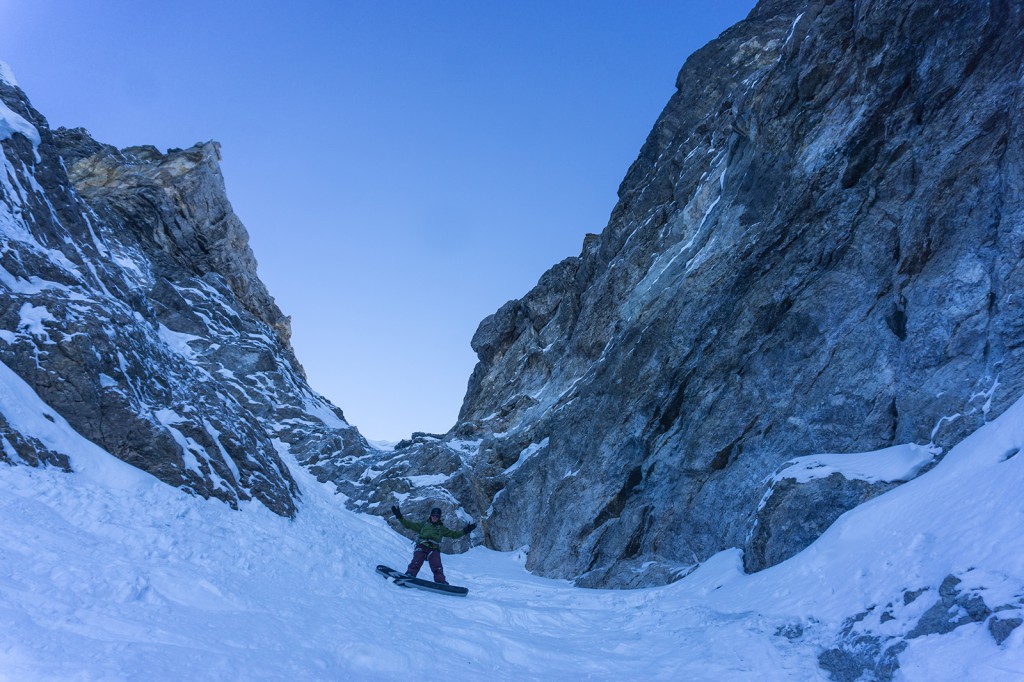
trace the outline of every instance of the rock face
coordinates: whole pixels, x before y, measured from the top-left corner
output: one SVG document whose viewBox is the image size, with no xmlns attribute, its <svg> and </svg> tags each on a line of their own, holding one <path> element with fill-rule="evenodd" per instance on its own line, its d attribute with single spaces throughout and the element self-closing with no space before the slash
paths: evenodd
<svg viewBox="0 0 1024 682">
<path fill-rule="evenodd" d="M 905 443 L 947 449 L 1024 393 L 1024 209 L 1021 117 L 1024 70 L 1024 8 L 1007 0 L 762 0 L 747 18 L 686 60 L 673 95 L 625 178 L 606 229 L 585 239 L 581 254 L 555 265 L 530 292 L 483 320 L 471 343 L 479 356 L 457 424 L 447 434 L 416 434 L 390 452 L 372 449 L 336 408 L 310 390 L 289 346 L 288 322 L 259 281 L 245 233 L 224 195 L 215 142 L 162 154 L 149 146 L 115 150 L 76 130 L 52 131 L 0 68 L 0 137 L 4 161 L 0 196 L 0 357 L 84 436 L 167 482 L 233 504 L 256 498 L 282 515 L 295 513 L 296 487 L 280 453 L 285 449 L 343 494 L 354 509 L 385 514 L 397 502 L 414 516 L 438 503 L 453 518 L 483 520 L 471 540 L 502 550 L 529 548 L 528 569 L 588 586 L 627 587 L 667 583 L 720 549 L 742 546 L 751 572 L 782 561 L 813 541 L 840 513 L 904 480 L 861 481 L 838 474 L 802 482 L 778 474 L 792 459 L 818 453 L 870 452 Z M 876 640 L 837 642 L 822 664 L 842 675 L 889 670 Z M 0 423 L 0 460 L 68 468 L 69 462 Z M 1020 624 L 1006 618 L 991 626 L 997 639 Z M 959 604 L 950 587 L 941 608 Z"/>
<path fill-rule="evenodd" d="M 95 143 L 83 129 L 63 130 L 58 131 L 61 154 L 69 168 L 69 177 L 81 197 L 122 226 L 133 225 L 141 229 L 146 237 L 184 268 L 202 275 L 213 272 L 224 278 L 238 302 L 246 311 L 272 327 L 285 347 L 290 347 L 290 321 L 281 312 L 257 275 L 255 258 L 248 244 L 248 234 L 228 202 L 219 166 L 220 146 L 215 142 L 200 144 L 188 150 L 173 150 L 165 156 L 152 146 L 131 147 L 122 151 Z"/>
<path fill-rule="evenodd" d="M 150 146 L 120 150 L 93 141 L 84 130 L 51 130 L 20 89 L 0 78 L 0 133 L 4 167 L 0 196 L 0 358 L 78 431 L 111 453 L 175 486 L 234 505 L 254 498 L 281 515 L 294 515 L 298 490 L 279 452 L 286 448 L 302 460 L 315 460 L 322 452 L 363 452 L 366 442 L 335 407 L 309 389 L 289 345 L 289 324 L 259 280 L 246 232 L 225 197 L 216 142 L 161 154 Z M 0 460 L 71 467 L 68 461 L 0 424 Z"/>
<path fill-rule="evenodd" d="M 834 473 L 826 478 L 802 483 L 791 479 L 785 479 L 773 486 L 764 504 L 757 511 L 753 527 L 748 533 L 744 546 L 744 569 L 748 572 L 755 572 L 779 563 L 810 544 L 842 514 L 865 501 L 894 487 L 895 483 L 870 483 L 864 480 L 848 479 L 839 473 Z"/>
<path fill-rule="evenodd" d="M 777 563 L 807 545 L 844 510 L 890 487 L 827 480 L 777 491 L 754 533 L 769 478 L 789 459 L 811 453 L 872 451 L 907 442 L 948 448 L 1024 393 L 1024 350 L 1022 176 L 1022 8 L 1016 2 L 764 0 L 748 18 L 690 57 L 679 74 L 677 88 L 620 188 L 618 202 L 603 233 L 586 237 L 581 255 L 556 264 L 521 300 L 511 301 L 481 323 L 472 343 L 479 358 L 456 426 L 441 438 L 423 438 L 374 463 L 350 460 L 335 471 L 358 509 L 385 509 L 394 499 L 437 500 L 485 520 L 477 539 L 501 550 L 530 546 L 528 569 L 585 585 L 623 587 L 671 581 L 693 563 L 729 546 L 746 547 L 749 571 Z M 810 513 L 825 498 L 829 510 Z"/>
</svg>

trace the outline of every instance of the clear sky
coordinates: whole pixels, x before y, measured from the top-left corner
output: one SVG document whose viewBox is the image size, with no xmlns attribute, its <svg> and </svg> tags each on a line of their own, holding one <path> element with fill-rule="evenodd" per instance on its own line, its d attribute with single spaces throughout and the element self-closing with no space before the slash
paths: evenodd
<svg viewBox="0 0 1024 682">
<path fill-rule="evenodd" d="M 397 0 L 268 2 L 232 0 L 0 0 L 0 54 L 51 126 L 86 127 L 97 140 L 120 147 L 149 143 L 163 149 L 214 139 L 221 142 L 228 196 L 250 234 L 261 277 L 285 314 L 292 315 L 293 345 L 313 387 L 334 402 L 371 439 L 399 440 L 414 431 L 444 432 L 454 424 L 476 359 L 469 342 L 480 321 L 508 300 L 524 295 L 550 265 L 580 252 L 586 232 L 601 232 L 616 201 L 616 189 L 672 92 L 677 72 L 688 55 L 750 12 L 755 0 L 401 1 Z"/>
</svg>

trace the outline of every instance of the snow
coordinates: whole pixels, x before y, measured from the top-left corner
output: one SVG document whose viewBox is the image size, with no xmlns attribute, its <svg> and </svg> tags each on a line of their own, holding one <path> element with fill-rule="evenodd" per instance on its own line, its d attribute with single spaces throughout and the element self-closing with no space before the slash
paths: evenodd
<svg viewBox="0 0 1024 682">
<path fill-rule="evenodd" d="M 814 479 L 825 478 L 836 472 L 850 480 L 862 480 L 872 483 L 910 480 L 916 475 L 939 454 L 939 450 L 931 446 L 923 446 L 915 444 L 906 444 L 866 453 L 838 454 L 824 454 L 807 456 L 796 458 L 787 463 L 787 467 L 775 475 L 773 483 L 786 479 L 793 479 L 800 484 Z"/>
<path fill-rule="evenodd" d="M 805 13 L 801 12 L 794 20 L 789 33 L 783 42 L 783 46 L 788 45 L 793 36 L 798 25 Z M 779 62 L 782 58 L 782 55 L 780 53 Z"/>
<path fill-rule="evenodd" d="M 200 337 L 172 330 L 161 323 L 158 326 L 158 333 L 161 340 L 175 353 L 188 360 L 192 361 L 196 359 L 197 354 L 189 345 L 189 343 L 204 340 Z"/>
<path fill-rule="evenodd" d="M 55 289 L 70 293 L 68 288 L 61 284 L 45 280 L 33 275 L 27 280 L 15 276 L 0 265 L 0 284 L 10 290 L 10 293 L 31 295 L 40 293 L 45 290 Z"/>
<path fill-rule="evenodd" d="M 12 110 L 4 103 L 0 100 L 0 141 L 9 139 L 15 134 L 20 134 L 27 138 L 33 145 L 33 147 L 38 147 L 41 141 L 40 135 L 37 129 L 28 121 L 23 117 Z M 2 72 L 2 68 L 0 68 L 0 77 L 6 78 Z"/>
<path fill-rule="evenodd" d="M 304 411 L 310 415 L 315 417 L 329 427 L 340 430 L 346 430 L 352 428 L 349 424 L 338 416 L 331 407 L 322 397 L 314 394 L 307 394 L 304 399 Z"/>
<path fill-rule="evenodd" d="M 448 442 L 448 446 L 460 453 L 460 456 L 471 459 L 478 455 L 482 440 L 473 440 L 453 439 Z"/>
<path fill-rule="evenodd" d="M 203 423 L 206 430 L 215 444 L 223 462 L 232 475 L 235 482 L 240 484 L 242 479 L 239 471 L 233 459 L 224 448 L 221 442 L 221 432 L 215 428 L 213 424 L 208 420 L 204 418 Z"/>
<path fill-rule="evenodd" d="M 36 438 L 48 449 L 69 455 L 76 475 L 73 480 L 67 480 L 67 485 L 96 484 L 115 495 L 127 490 L 138 491 L 152 486 L 164 490 L 166 486 L 150 475 L 115 458 L 73 430 L 63 418 L 43 402 L 33 390 L 4 363 L 0 362 L 0 412 L 10 425 L 12 430 Z"/>
<path fill-rule="evenodd" d="M 549 443 L 549 438 L 545 437 L 540 443 L 532 443 L 521 452 L 516 462 L 509 467 L 503 474 L 509 475 L 522 466 L 531 458 L 536 454 L 547 447 Z"/>
<path fill-rule="evenodd" d="M 187 421 L 174 411 L 168 408 L 155 411 L 154 416 L 157 420 L 172 437 L 179 446 L 185 467 L 201 477 L 209 477 L 212 481 L 215 488 L 230 490 L 230 488 L 211 466 L 205 471 L 196 456 L 201 457 L 205 462 L 210 463 L 210 456 L 207 450 L 194 439 L 186 435 L 173 426 Z M 205 427 L 216 443 L 222 458 L 238 482 L 239 478 L 237 467 L 219 443 L 219 434 L 208 421 L 204 420 Z"/>
<path fill-rule="evenodd" d="M 76 473 L 0 464 L 0 680 L 414 679 L 423 676 L 452 680 L 573 679 L 826 680 L 816 656 L 832 645 L 844 619 L 875 605 L 895 604 L 886 632 L 902 634 L 936 601 L 936 588 L 947 574 L 956 574 L 991 605 L 1017 604 L 999 615 L 1019 616 L 1024 586 L 1024 456 L 1024 399 L 948 453 L 932 470 L 846 514 L 804 552 L 771 569 L 745 576 L 737 548 L 713 556 L 684 579 L 665 587 L 626 591 L 586 590 L 526 573 L 524 552 L 499 553 L 479 548 L 443 559 L 450 581 L 470 588 L 469 597 L 459 599 L 395 587 L 373 573 L 378 562 L 404 570 L 412 545 L 379 518 L 346 511 L 331 486 L 319 483 L 278 445 L 303 493 L 296 519 L 279 518 L 257 503 L 240 503 L 241 511 L 187 495 L 110 456 L 80 436 L 7 367 L 0 363 L 0 412 L 13 429 L 69 456 Z M 980 622 L 944 634 L 909 639 L 897 680 L 1024 679 L 1024 626 L 999 646 Z M 909 449 L 863 455 L 863 462 L 914 461 Z M 889 475 L 887 466 L 846 465 L 835 466 L 858 475 Z M 929 588 L 918 600 L 904 606 L 902 591 Z"/>
<path fill-rule="evenodd" d="M 18 327 L 18 331 L 24 331 L 35 337 L 39 337 L 45 340 L 46 343 L 52 343 L 49 336 L 42 323 L 46 321 L 55 322 L 55 319 L 44 306 L 34 306 L 27 302 L 22 305 L 20 312 L 20 319 Z"/>
<path fill-rule="evenodd" d="M 987 418 L 992 406 L 992 401 L 995 395 L 996 389 L 1001 385 L 997 378 L 993 380 L 991 387 L 983 391 L 975 393 L 972 397 L 970 403 L 979 398 L 985 398 L 985 401 L 982 406 L 981 411 Z"/>
<path fill-rule="evenodd" d="M 407 476 L 406 479 L 413 488 L 417 488 L 440 485 L 449 480 L 450 476 L 445 474 L 432 474 L 428 475 L 417 475 Z"/>
<path fill-rule="evenodd" d="M 5 61 L 0 61 L 0 80 L 2 80 L 13 86 L 18 87 L 18 83 L 10 66 Z"/>
</svg>

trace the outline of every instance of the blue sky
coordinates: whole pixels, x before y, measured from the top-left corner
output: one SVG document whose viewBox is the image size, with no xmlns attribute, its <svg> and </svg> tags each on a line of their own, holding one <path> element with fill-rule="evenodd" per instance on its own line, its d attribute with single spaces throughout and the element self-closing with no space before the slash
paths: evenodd
<svg viewBox="0 0 1024 682">
<path fill-rule="evenodd" d="M 580 252 L 585 233 L 602 231 L 615 202 L 616 189 L 674 88 L 675 76 L 688 55 L 750 12 L 755 1 L 545 2 L 331 2 L 295 0 L 291 2 L 100 0 L 0 0 L 0 59 L 7 61 L 35 106 L 56 126 L 85 126 L 99 141 L 121 146 L 149 143 L 163 149 L 214 139 L 222 142 L 223 170 L 231 203 L 249 231 L 260 275 L 284 312 L 292 316 L 293 344 L 313 386 L 345 411 L 346 417 L 370 438 L 397 440 L 415 431 L 444 432 L 454 424 L 475 359 L 469 342 L 480 321 L 508 300 L 524 295 L 550 265 Z"/>
</svg>

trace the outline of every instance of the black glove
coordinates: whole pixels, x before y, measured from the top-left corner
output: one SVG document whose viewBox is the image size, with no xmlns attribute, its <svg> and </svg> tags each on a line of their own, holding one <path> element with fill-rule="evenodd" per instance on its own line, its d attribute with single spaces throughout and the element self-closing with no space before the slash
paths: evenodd
<svg viewBox="0 0 1024 682">
<path fill-rule="evenodd" d="M 477 527 L 477 524 L 473 523 L 469 523 L 471 524 L 466 525 L 464 529 L 463 530 L 464 534 L 468 535 L 471 531 Z"/>
<path fill-rule="evenodd" d="M 403 515 L 397 505 L 393 505 L 391 508 L 394 514 L 399 520 L 403 520 Z"/>
</svg>

